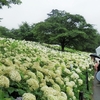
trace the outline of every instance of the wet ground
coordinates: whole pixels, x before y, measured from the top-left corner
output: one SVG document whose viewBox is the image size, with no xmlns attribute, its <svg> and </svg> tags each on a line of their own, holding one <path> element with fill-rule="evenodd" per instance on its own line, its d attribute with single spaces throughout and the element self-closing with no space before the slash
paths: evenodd
<svg viewBox="0 0 100 100">
<path fill-rule="evenodd" d="M 93 93 L 92 100 L 100 100 L 100 84 L 98 84 L 98 82 L 96 78 L 95 77 L 93 84 Z"/>
</svg>

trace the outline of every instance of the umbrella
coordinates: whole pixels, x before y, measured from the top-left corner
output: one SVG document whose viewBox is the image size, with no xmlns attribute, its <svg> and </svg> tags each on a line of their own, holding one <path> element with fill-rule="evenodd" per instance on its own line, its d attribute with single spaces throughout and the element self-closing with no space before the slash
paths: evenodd
<svg viewBox="0 0 100 100">
<path fill-rule="evenodd" d="M 99 58 L 100 60 L 100 56 L 99 56 L 95 53 L 89 55 L 92 57 Z"/>
<path fill-rule="evenodd" d="M 100 46 L 98 46 L 95 50 L 98 56 L 100 56 Z"/>
</svg>

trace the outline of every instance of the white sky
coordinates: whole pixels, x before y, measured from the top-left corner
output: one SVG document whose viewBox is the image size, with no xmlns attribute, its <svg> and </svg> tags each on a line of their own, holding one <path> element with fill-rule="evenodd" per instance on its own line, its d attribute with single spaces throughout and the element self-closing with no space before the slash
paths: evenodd
<svg viewBox="0 0 100 100">
<path fill-rule="evenodd" d="M 50 13 L 52 10 L 53 9 L 63 10 L 72 14 L 79 14 L 83 16 L 87 22 L 87 23 L 95 25 L 95 27 L 98 31 L 100 34 L 100 20 L 99 22 L 100 14 L 100 0 L 22 0 L 22 4 L 20 5 L 11 5 L 12 7 L 8 9 L 7 7 L 3 7 L 3 9 L 0 9 L 0 18 L 4 18 L 3 19 L 0 23 L 0 26 L 4 26 L 8 28 L 9 29 L 15 28 L 15 29 L 19 27 L 22 23 L 22 22 L 26 22 L 31 25 L 31 24 L 41 22 L 39 21 L 44 21 L 48 16 L 47 17 L 47 13 Z"/>
</svg>

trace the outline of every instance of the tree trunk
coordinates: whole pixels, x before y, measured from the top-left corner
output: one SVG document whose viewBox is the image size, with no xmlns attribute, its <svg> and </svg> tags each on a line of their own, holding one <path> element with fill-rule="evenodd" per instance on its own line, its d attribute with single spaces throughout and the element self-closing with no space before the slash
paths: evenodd
<svg viewBox="0 0 100 100">
<path fill-rule="evenodd" d="M 61 50 L 64 51 L 64 48 L 65 46 L 63 42 L 61 45 Z"/>
<path fill-rule="evenodd" d="M 61 45 L 61 50 L 64 51 L 65 43 L 65 38 L 62 38 Z"/>
</svg>

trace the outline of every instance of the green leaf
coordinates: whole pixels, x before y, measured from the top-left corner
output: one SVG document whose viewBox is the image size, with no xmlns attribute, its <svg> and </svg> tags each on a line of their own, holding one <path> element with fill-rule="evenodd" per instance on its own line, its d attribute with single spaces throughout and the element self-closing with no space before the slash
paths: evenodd
<svg viewBox="0 0 100 100">
<path fill-rule="evenodd" d="M 16 91 L 17 91 L 19 95 L 23 95 L 26 91 L 25 91 L 21 89 L 16 89 Z"/>
<path fill-rule="evenodd" d="M 1 89 L 0 92 L 0 100 L 4 100 L 4 93 Z"/>
<path fill-rule="evenodd" d="M 10 94 L 14 92 L 16 90 L 12 87 L 10 87 L 9 86 L 8 91 Z"/>
<path fill-rule="evenodd" d="M 11 98 L 6 98 L 3 100 L 11 100 Z"/>
</svg>

